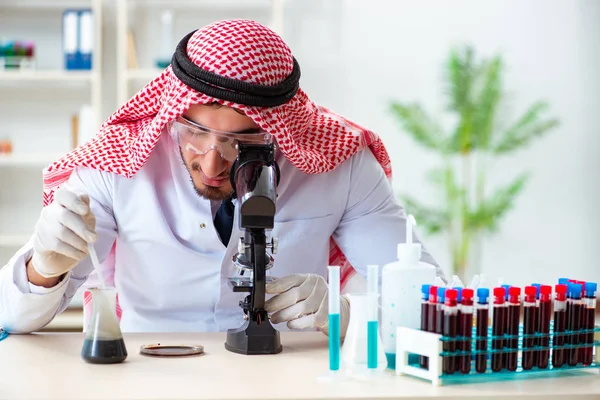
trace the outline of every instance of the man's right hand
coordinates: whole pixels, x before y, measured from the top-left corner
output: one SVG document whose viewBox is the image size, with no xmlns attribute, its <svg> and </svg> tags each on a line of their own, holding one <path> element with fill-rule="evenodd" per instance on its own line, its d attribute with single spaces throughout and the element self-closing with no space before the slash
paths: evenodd
<svg viewBox="0 0 600 400">
<path fill-rule="evenodd" d="M 55 192 L 53 203 L 43 209 L 35 228 L 33 246 L 34 253 L 31 262 L 36 272 L 44 278 L 52 278 L 60 276 L 68 272 L 76 266 L 78 262 L 88 255 L 88 243 L 94 243 L 97 237 L 95 228 L 96 220 L 89 206 L 89 197 L 85 195 L 78 195 L 67 188 L 61 187 Z"/>
</svg>

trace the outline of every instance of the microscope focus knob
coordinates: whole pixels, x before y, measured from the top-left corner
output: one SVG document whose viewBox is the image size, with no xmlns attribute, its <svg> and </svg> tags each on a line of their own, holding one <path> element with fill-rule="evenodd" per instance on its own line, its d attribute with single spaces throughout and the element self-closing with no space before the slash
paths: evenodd
<svg viewBox="0 0 600 400">
<path fill-rule="evenodd" d="M 270 245 L 272 252 L 272 254 L 276 254 L 277 253 L 278 245 L 278 240 L 276 237 L 272 237 L 271 241 L 271 245 Z"/>
</svg>

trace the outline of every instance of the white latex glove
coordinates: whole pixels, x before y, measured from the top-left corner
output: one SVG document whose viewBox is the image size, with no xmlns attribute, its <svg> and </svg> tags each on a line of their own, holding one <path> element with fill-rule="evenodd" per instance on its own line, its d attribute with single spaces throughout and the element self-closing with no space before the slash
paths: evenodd
<svg viewBox="0 0 600 400">
<path fill-rule="evenodd" d="M 270 315 L 271 322 L 275 324 L 286 322 L 290 329 L 316 328 L 328 334 L 328 285 L 322 276 L 314 274 L 295 274 L 269 282 L 266 286 L 266 293 L 275 295 L 266 302 L 265 309 Z M 344 337 L 349 320 L 350 311 L 350 305 L 347 297 L 341 296 L 340 301 L 340 325 L 341 336 Z"/>
<path fill-rule="evenodd" d="M 35 228 L 33 244 L 34 253 L 32 259 L 34 269 L 41 275 L 47 278 L 61 276 L 75 267 L 79 261 L 88 255 L 87 244 L 93 242 L 98 238 L 95 230 L 96 220 L 89 206 L 89 197 L 85 195 L 78 195 L 66 187 L 62 187 L 55 191 L 53 203 L 43 209 Z"/>
</svg>

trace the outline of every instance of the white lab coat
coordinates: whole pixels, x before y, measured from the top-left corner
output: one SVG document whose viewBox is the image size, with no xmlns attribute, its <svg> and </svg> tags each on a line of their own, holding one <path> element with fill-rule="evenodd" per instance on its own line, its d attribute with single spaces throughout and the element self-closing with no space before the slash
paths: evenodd
<svg viewBox="0 0 600 400">
<path fill-rule="evenodd" d="M 228 285 L 228 277 L 240 276 L 231 259 L 237 250 L 237 238 L 242 236 L 236 218 L 228 248 L 221 243 L 212 221 L 218 205 L 199 197 L 192 188 L 189 175 L 182 161 L 177 147 L 168 134 L 162 136 L 147 163 L 133 178 L 129 178 L 79 167 L 70 177 L 70 185 L 90 195 L 92 208 L 97 220 L 98 240 L 95 245 L 100 261 L 104 260 L 116 240 L 116 259 L 114 271 L 104 271 L 105 275 L 113 275 L 122 311 L 121 329 L 125 332 L 146 331 L 221 331 L 241 325 L 242 311 L 238 303 L 246 294 L 234 293 Z M 281 171 L 275 226 L 270 235 L 279 238 L 279 246 L 270 275 L 280 277 L 295 273 L 312 273 L 326 276 L 329 256 L 329 239 L 331 235 L 360 275 L 366 275 L 366 264 L 386 264 L 396 259 L 397 243 L 405 241 L 405 213 L 395 199 L 390 184 L 369 149 L 359 153 L 331 172 L 315 175 L 304 174 L 281 155 L 277 158 Z M 89 277 L 94 272 L 89 258 L 84 259 L 57 286 L 48 289 L 34 286 L 27 281 L 25 264 L 32 254 L 31 244 L 26 244 L 0 271 L 0 325 L 13 332 L 32 332 L 42 328 L 67 307 L 72 297 L 83 284 L 92 285 L 98 282 Z M 424 248 L 422 261 L 438 266 Z"/>
</svg>

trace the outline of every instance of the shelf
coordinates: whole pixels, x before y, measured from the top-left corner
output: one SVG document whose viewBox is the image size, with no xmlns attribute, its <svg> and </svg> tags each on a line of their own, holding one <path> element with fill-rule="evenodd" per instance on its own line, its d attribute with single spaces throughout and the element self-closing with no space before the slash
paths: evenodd
<svg viewBox="0 0 600 400">
<path fill-rule="evenodd" d="M 10 247 L 19 248 L 29 241 L 30 238 L 31 237 L 23 234 L 18 234 L 16 235 L 0 235 L 0 247 Z"/>
<path fill-rule="evenodd" d="M 0 9 L 23 9 L 46 10 L 59 10 L 61 11 L 66 8 L 92 7 L 92 0 L 0 0 Z"/>
<path fill-rule="evenodd" d="M 147 7 L 156 6 L 161 7 L 194 9 L 202 8 L 214 10 L 229 10 L 233 9 L 238 10 L 260 10 L 272 6 L 272 0 L 204 0 L 200 1 L 196 0 L 122 0 L 126 3 Z"/>
<path fill-rule="evenodd" d="M 27 154 L 11 153 L 9 154 L 0 154 L 0 166 L 34 167 L 40 167 L 42 168 L 56 161 L 64 155 L 63 153 L 35 153 Z"/>
<path fill-rule="evenodd" d="M 131 80 L 143 80 L 149 82 L 155 78 L 160 75 L 163 70 L 159 69 L 154 69 L 151 68 L 147 69 L 128 69 L 126 72 L 126 79 Z"/>
<path fill-rule="evenodd" d="M 0 82 L 91 82 L 94 77 L 94 72 L 86 70 L 78 71 L 80 70 L 4 70 L 0 72 Z"/>
</svg>

